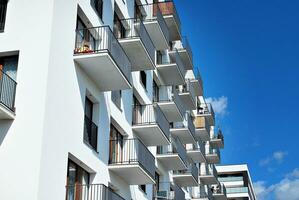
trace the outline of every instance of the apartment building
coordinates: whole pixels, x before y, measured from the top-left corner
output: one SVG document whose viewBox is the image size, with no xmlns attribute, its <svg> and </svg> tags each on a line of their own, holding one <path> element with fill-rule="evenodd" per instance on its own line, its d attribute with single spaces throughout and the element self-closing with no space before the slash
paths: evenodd
<svg viewBox="0 0 299 200">
<path fill-rule="evenodd" d="M 257 199 L 255 195 L 251 178 L 248 167 L 245 163 L 240 165 L 229 165 L 217 166 L 216 168 L 218 175 L 218 179 L 220 183 L 224 184 L 226 188 L 227 198 L 227 199 L 232 200 L 255 200 Z"/>
<path fill-rule="evenodd" d="M 31 0 L 27 1 L 15 0 L 0 0 L 0 168 L 0 199 L 23 200 L 97 200 L 190 199 L 226 199 L 225 189 L 218 193 L 211 193 L 213 186 L 224 187 L 218 180 L 215 165 L 220 163 L 220 150 L 224 145 L 223 135 L 220 130 L 215 130 L 215 116 L 211 105 L 205 102 L 203 94 L 203 84 L 197 67 L 193 65 L 192 50 L 186 37 L 182 36 L 180 19 L 174 1 L 126 0 Z"/>
</svg>

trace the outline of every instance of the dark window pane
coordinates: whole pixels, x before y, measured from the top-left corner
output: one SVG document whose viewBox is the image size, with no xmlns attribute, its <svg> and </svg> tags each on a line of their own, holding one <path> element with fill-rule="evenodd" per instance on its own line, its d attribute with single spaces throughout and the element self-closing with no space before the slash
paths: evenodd
<svg viewBox="0 0 299 200">
<path fill-rule="evenodd" d="M 0 0 L 0 32 L 3 32 L 4 30 L 5 22 L 6 14 L 7 4 L 7 0 Z"/>
</svg>

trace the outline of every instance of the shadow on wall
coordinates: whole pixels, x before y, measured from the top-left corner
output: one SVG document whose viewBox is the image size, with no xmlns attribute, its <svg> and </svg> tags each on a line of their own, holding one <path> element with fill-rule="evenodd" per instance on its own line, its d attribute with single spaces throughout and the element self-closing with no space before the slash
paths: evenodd
<svg viewBox="0 0 299 200">
<path fill-rule="evenodd" d="M 3 142 L 13 122 L 13 120 L 0 120 L 0 147 Z"/>
<path fill-rule="evenodd" d="M 96 99 L 97 103 L 97 111 L 94 111 L 98 113 L 94 122 L 98 125 L 97 152 L 91 148 L 91 150 L 95 156 L 99 158 L 103 163 L 108 163 L 109 156 L 107 152 L 108 148 L 109 150 L 109 145 L 107 141 L 109 141 L 110 119 L 108 115 L 107 100 L 104 94 L 104 92 L 98 92 L 99 89 L 96 86 L 80 68 L 76 62 L 75 64 L 75 69 L 77 80 L 78 85 L 80 93 L 82 109 L 82 140 L 83 142 L 84 124 L 84 116 L 85 102 L 85 98 L 87 94 L 87 91 Z M 89 88 L 88 89 L 89 86 L 93 86 Z"/>
</svg>

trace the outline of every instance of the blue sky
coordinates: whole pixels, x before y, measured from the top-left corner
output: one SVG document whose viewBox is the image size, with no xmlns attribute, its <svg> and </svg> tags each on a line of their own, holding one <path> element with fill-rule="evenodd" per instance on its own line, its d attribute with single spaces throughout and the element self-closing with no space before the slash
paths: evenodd
<svg viewBox="0 0 299 200">
<path fill-rule="evenodd" d="M 283 199 L 277 194 L 285 192 L 289 194 L 291 190 L 299 186 L 299 157 L 297 149 L 299 142 L 298 128 L 299 120 L 298 116 L 299 110 L 298 104 L 299 94 L 299 11 L 299 1 L 293 0 L 286 1 L 280 0 L 265 1 L 257 0 L 176 0 L 177 9 L 181 18 L 183 34 L 187 35 L 192 46 L 195 66 L 199 66 L 204 83 L 205 97 L 211 97 L 217 104 L 218 113 L 217 117 L 218 123 L 222 128 L 225 136 L 225 148 L 222 152 L 222 164 L 248 163 L 250 168 L 253 180 L 256 184 L 260 199 Z M 291 194 L 288 200 L 299 199 L 298 194 Z M 284 191 L 280 190 L 284 183 L 288 183 L 288 188 Z"/>
</svg>

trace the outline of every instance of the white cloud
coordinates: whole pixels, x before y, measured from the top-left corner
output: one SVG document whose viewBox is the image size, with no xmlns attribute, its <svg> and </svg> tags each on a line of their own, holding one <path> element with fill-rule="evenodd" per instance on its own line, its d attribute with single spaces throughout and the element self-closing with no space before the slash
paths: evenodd
<svg viewBox="0 0 299 200">
<path fill-rule="evenodd" d="M 272 155 L 266 158 L 260 160 L 259 163 L 260 166 L 264 166 L 268 165 L 272 163 L 272 161 L 274 161 L 279 164 L 280 164 L 284 161 L 285 155 L 286 157 L 288 153 L 284 151 L 274 151 Z"/>
<path fill-rule="evenodd" d="M 216 114 L 220 115 L 221 116 L 225 115 L 226 113 L 227 115 L 227 108 L 228 102 L 228 98 L 224 96 L 220 96 L 222 97 L 216 98 L 212 97 L 206 98 L 206 101 L 207 103 L 211 103 Z"/>
<path fill-rule="evenodd" d="M 255 192 L 258 200 L 268 200 L 272 199 L 279 200 L 298 200 L 299 198 L 299 194 L 298 190 L 299 186 L 299 169 L 297 168 L 292 172 L 288 174 L 280 181 L 276 184 L 271 185 L 267 187 L 265 182 L 263 181 L 259 181 L 254 183 Z"/>
</svg>

